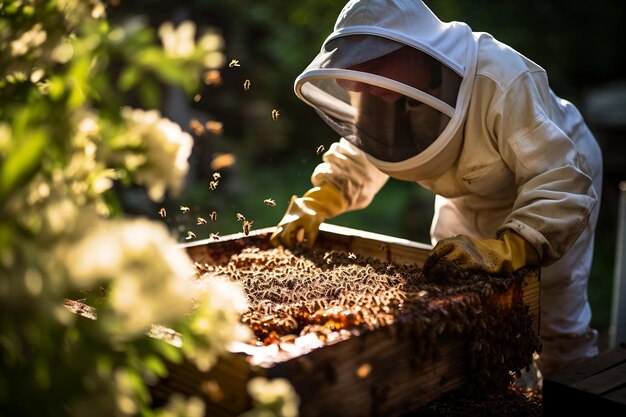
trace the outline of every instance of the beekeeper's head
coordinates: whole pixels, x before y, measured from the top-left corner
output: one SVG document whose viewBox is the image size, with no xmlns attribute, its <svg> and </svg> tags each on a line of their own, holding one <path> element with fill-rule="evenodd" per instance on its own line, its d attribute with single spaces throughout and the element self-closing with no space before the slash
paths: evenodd
<svg viewBox="0 0 626 417">
<path fill-rule="evenodd" d="M 294 83 L 296 94 L 315 109 L 325 121 L 347 140 L 365 152 L 372 163 L 384 172 L 398 178 L 416 180 L 433 177 L 449 166 L 457 157 L 461 142 L 460 130 L 469 99 L 463 98 L 465 71 L 455 55 L 467 55 L 467 48 L 461 50 L 463 44 L 468 44 L 467 34 L 472 32 L 463 24 L 445 24 L 439 21 L 422 2 L 414 1 L 404 2 L 396 1 L 371 0 L 349 2 L 339 17 L 333 33 L 325 41 L 319 54 Z M 444 34 L 457 38 L 444 41 L 439 39 Z M 406 3 L 410 3 L 410 12 L 400 7 L 409 7 Z"/>
</svg>

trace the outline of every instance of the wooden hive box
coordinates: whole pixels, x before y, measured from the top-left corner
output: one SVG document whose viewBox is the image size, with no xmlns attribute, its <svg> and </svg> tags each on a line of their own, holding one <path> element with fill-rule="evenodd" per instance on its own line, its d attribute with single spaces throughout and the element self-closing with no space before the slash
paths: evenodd
<svg viewBox="0 0 626 417">
<path fill-rule="evenodd" d="M 158 404 L 174 392 L 199 396 L 207 402 L 207 416 L 237 416 L 251 407 L 246 388 L 247 381 L 256 376 L 288 378 L 300 397 L 300 416 L 397 416 L 426 404 L 451 391 L 474 386 L 479 390 L 489 389 L 492 358 L 475 360 L 468 354 L 470 334 L 462 337 L 442 333 L 426 355 L 419 348 L 419 336 L 412 332 L 410 323 L 400 322 L 351 337 L 338 333 L 331 334 L 323 344 L 309 334 L 297 338 L 286 350 L 277 345 L 261 346 L 235 344 L 208 373 L 201 372 L 190 363 L 170 366 L 170 376 L 154 387 L 153 395 Z M 431 247 L 420 243 L 323 223 L 314 249 L 347 251 L 397 264 L 423 264 Z M 504 292 L 493 294 L 493 302 L 505 311 L 520 303 L 529 317 L 525 331 L 535 337 L 531 351 L 524 354 L 529 365 L 532 352 L 538 346 L 539 324 L 539 267 L 521 270 L 516 279 L 516 283 Z M 183 245 L 196 262 L 220 262 L 250 246 L 270 249 L 269 238 L 274 228 L 252 230 L 248 236 L 240 234 L 223 237 L 218 241 L 206 240 Z M 215 383 L 220 386 L 219 396 L 206 390 Z M 491 334 L 497 341 L 500 336 L 497 330 Z M 510 340 L 503 340 L 507 347 Z"/>
</svg>

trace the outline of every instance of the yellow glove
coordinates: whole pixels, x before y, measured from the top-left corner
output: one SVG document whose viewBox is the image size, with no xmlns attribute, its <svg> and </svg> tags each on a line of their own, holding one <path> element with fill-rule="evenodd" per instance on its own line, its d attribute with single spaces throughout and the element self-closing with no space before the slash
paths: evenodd
<svg viewBox="0 0 626 417">
<path fill-rule="evenodd" d="M 293 196 L 285 214 L 270 239 L 271 244 L 275 246 L 283 245 L 287 247 L 293 247 L 300 243 L 307 247 L 312 247 L 319 232 L 319 225 L 325 220 L 346 211 L 347 203 L 340 191 L 330 184 L 324 184 L 308 191 L 301 197 Z"/>
<path fill-rule="evenodd" d="M 506 231 L 497 239 L 481 240 L 462 235 L 441 240 L 437 243 L 428 256 L 423 267 L 424 273 L 439 277 L 444 277 L 451 274 L 463 275 L 470 272 L 482 272 L 495 275 L 508 275 L 527 265 L 537 265 L 540 259 L 537 251 L 523 237 L 512 231 Z"/>
</svg>

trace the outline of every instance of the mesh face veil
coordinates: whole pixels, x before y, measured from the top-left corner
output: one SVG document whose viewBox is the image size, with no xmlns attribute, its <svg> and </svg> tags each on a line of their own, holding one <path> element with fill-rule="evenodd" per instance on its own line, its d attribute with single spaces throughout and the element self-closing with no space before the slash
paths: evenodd
<svg viewBox="0 0 626 417">
<path fill-rule="evenodd" d="M 326 44 L 318 56 L 296 81 L 296 93 L 306 102 L 313 106 L 320 116 L 340 135 L 364 152 L 374 160 L 392 164 L 408 160 L 420 154 L 440 138 L 453 117 L 462 79 L 456 72 L 421 50 L 405 44 L 381 37 L 368 35 L 353 35 L 336 38 Z"/>
</svg>

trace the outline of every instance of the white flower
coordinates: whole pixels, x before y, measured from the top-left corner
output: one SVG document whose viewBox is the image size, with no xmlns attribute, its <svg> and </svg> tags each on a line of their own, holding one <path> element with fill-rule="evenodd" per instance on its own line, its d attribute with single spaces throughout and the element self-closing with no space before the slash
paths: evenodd
<svg viewBox="0 0 626 417">
<path fill-rule="evenodd" d="M 43 28 L 41 23 L 37 23 L 30 29 L 22 34 L 19 38 L 12 41 L 11 44 L 11 52 L 12 56 L 16 57 L 24 55 L 31 49 L 35 48 L 41 45 L 46 41 L 47 35 L 46 31 Z"/>
<path fill-rule="evenodd" d="M 137 374 L 128 368 L 120 367 L 112 369 L 100 366 L 97 370 L 85 372 L 80 381 L 87 390 L 83 395 L 76 397 L 69 405 L 69 415 L 77 417 L 88 417 L 135 416 L 139 414 L 139 408 L 141 407 L 143 391 Z"/>
<path fill-rule="evenodd" d="M 241 285 L 219 276 L 210 276 L 206 274 L 199 280 L 194 292 L 194 298 L 196 302 L 195 311 L 190 324 L 191 329 L 197 340 L 192 344 L 186 344 L 183 340 L 183 349 L 190 358 L 195 362 L 199 369 L 206 371 L 212 367 L 221 353 L 225 352 L 228 345 L 235 341 L 242 341 L 252 338 L 252 333 L 249 327 L 242 325 L 240 321 L 242 313 L 249 307 Z"/>
<path fill-rule="evenodd" d="M 207 68 L 219 68 L 225 64 L 225 57 L 221 51 L 224 45 L 223 37 L 219 34 L 210 30 L 209 32 L 203 34 L 198 43 L 198 48 L 202 51 L 203 55 L 202 61 L 204 66 Z"/>
<path fill-rule="evenodd" d="M 136 170 L 133 174 L 133 178 L 137 183 L 146 187 L 150 198 L 155 201 L 161 200 L 167 188 L 175 195 L 182 188 L 184 177 L 189 167 L 188 159 L 193 146 L 193 140 L 190 134 L 183 131 L 179 125 L 161 116 L 159 111 L 154 110 L 148 111 L 124 107 L 121 112 L 122 117 L 126 120 L 129 130 L 126 135 L 126 140 L 129 145 L 137 146 L 144 151 L 144 155 L 130 154 L 126 155 L 127 162 L 133 164 Z"/>
<path fill-rule="evenodd" d="M 299 398 L 295 390 L 288 380 L 281 378 L 277 378 L 270 380 L 263 377 L 255 377 L 248 382 L 247 389 L 252 399 L 256 409 L 250 414 L 254 415 L 263 410 L 271 410 L 276 417 L 297 417 L 299 412 Z"/>
<path fill-rule="evenodd" d="M 195 43 L 196 25 L 191 21 L 184 21 L 176 29 L 171 22 L 166 22 L 161 25 L 158 30 L 159 37 L 160 37 L 163 44 L 166 55 L 175 58 L 189 58 L 194 54 L 195 48 Z"/>
<path fill-rule="evenodd" d="M 179 394 L 173 394 L 169 399 L 168 404 L 162 409 L 156 411 L 156 417 L 201 417 L 205 416 L 205 404 L 199 397 L 192 397 L 186 398 Z"/>
<path fill-rule="evenodd" d="M 79 288 L 90 288 L 102 282 L 111 282 L 111 289 L 107 299 L 112 313 L 111 317 L 98 317 L 107 322 L 104 325 L 113 335 L 123 339 L 145 332 L 153 324 L 167 324 L 171 321 L 179 318 L 191 310 L 190 284 L 194 274 L 193 263 L 184 250 L 175 246 L 176 242 L 162 223 L 143 220 L 135 220 L 116 223 L 107 222 L 111 226 L 99 228 L 66 252 L 66 265 L 71 278 Z"/>
</svg>

